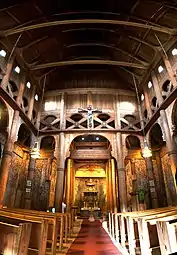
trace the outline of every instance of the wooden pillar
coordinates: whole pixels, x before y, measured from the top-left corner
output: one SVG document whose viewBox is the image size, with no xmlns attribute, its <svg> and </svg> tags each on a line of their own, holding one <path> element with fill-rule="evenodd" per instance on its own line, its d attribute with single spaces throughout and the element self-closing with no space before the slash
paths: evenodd
<svg viewBox="0 0 177 255">
<path fill-rule="evenodd" d="M 118 178 L 119 188 L 119 192 L 120 208 L 121 212 L 123 212 L 127 211 L 127 195 L 126 180 L 126 176 L 124 160 L 123 154 L 122 143 L 122 135 L 121 133 L 117 133 L 117 143 L 118 161 L 117 163 L 118 167 Z"/>
<path fill-rule="evenodd" d="M 72 159 L 70 159 L 71 161 L 71 195 L 70 202 L 72 205 L 74 201 L 74 197 L 75 185 L 75 174 L 74 167 L 74 163 Z"/>
<path fill-rule="evenodd" d="M 2 82 L 1 80 L 0 87 L 1 87 L 5 89 L 9 82 L 13 66 L 14 62 L 14 55 L 12 55 L 8 61 L 6 66 L 6 70 L 4 71 L 6 71 L 4 76 L 3 77 Z"/>
<path fill-rule="evenodd" d="M 152 113 L 151 105 L 149 99 L 147 89 L 146 87 L 144 91 L 145 103 L 148 115 L 149 118 L 151 118 L 153 114 Z"/>
<path fill-rule="evenodd" d="M 63 132 L 61 132 L 59 136 L 59 148 L 56 148 L 58 154 L 57 157 L 57 178 L 56 183 L 55 200 L 55 207 L 57 212 L 61 212 L 62 208 L 63 192 L 64 188 L 64 184 L 65 168 L 65 136 Z"/>
<path fill-rule="evenodd" d="M 111 160 L 108 160 L 108 177 L 109 193 L 109 206 L 110 212 L 114 212 L 114 206 L 113 193 L 112 178 L 112 167 Z"/>
<path fill-rule="evenodd" d="M 106 164 L 106 177 L 107 183 L 106 188 L 107 186 L 107 193 L 106 191 L 107 195 L 107 211 L 109 211 L 110 213 L 111 209 L 112 202 L 111 198 L 110 193 L 111 195 L 111 188 L 110 179 L 109 164 L 109 159 Z"/>
<path fill-rule="evenodd" d="M 161 160 L 159 151 L 156 151 L 155 153 L 156 161 L 158 172 L 160 184 L 160 196 L 158 197 L 162 198 L 160 197 L 164 198 L 159 200 L 159 205 L 160 207 L 164 207 L 167 206 L 167 200 L 165 188 L 164 177 L 163 173 Z"/>
<path fill-rule="evenodd" d="M 113 204 L 112 209 L 113 207 L 113 212 L 117 212 L 117 199 L 116 192 L 116 188 L 115 184 L 116 186 L 116 182 L 115 167 L 115 160 L 113 159 L 111 159 L 111 167 L 112 183 L 112 192 Z"/>
<path fill-rule="evenodd" d="M 152 157 L 145 159 L 146 163 L 147 170 L 148 182 L 148 187 L 150 195 L 151 205 L 152 208 L 158 208 L 158 202 L 157 195 L 154 178 L 153 167 L 152 161 Z"/>
<path fill-rule="evenodd" d="M 163 60 L 168 73 L 170 79 L 174 87 L 177 87 L 176 75 L 175 74 L 173 70 L 170 62 L 168 58 L 168 57 L 163 54 Z"/>
<path fill-rule="evenodd" d="M 175 177 L 177 166 L 177 150 L 175 144 L 175 143 L 172 138 L 168 121 L 167 115 L 165 110 L 161 110 L 160 113 L 160 114 L 162 121 L 162 126 L 163 132 L 165 136 L 166 144 L 171 165 L 171 170 L 173 178 L 173 180 L 171 180 L 168 186 L 171 187 L 170 192 L 169 190 L 171 197 L 173 206 L 177 204 L 176 187 L 175 189 L 176 183 Z M 152 72 L 152 78 L 153 80 L 154 88 L 159 105 L 163 102 L 163 98 L 161 92 L 158 82 L 157 78 L 154 72 Z"/>
<path fill-rule="evenodd" d="M 65 92 L 61 94 L 60 109 L 60 128 L 61 130 L 65 129 Z"/>
<path fill-rule="evenodd" d="M 5 146 L 1 163 L 0 178 L 0 207 L 2 207 L 8 178 L 8 174 L 12 161 L 12 155 L 14 147 L 14 142 L 16 141 L 18 124 L 19 118 L 19 111 L 15 110 L 13 116 L 13 118 L 10 133 Z M 22 74 L 21 80 L 19 88 L 18 95 L 16 101 L 19 106 L 21 105 L 23 94 L 25 86 L 25 76 L 26 75 Z M 7 79 L 5 77 L 6 81 L 7 83 Z"/>
<path fill-rule="evenodd" d="M 117 153 L 117 158 L 118 176 L 118 184 L 120 208 L 121 212 L 127 211 L 127 195 L 126 180 L 126 176 L 124 160 L 123 152 L 122 135 L 121 133 L 117 133 L 116 135 Z M 115 126 L 117 129 L 121 129 L 120 116 L 119 101 L 119 97 L 117 93 L 115 96 Z"/>
<path fill-rule="evenodd" d="M 32 204 L 33 188 L 33 184 L 34 174 L 36 166 L 36 159 L 30 157 L 28 168 L 28 173 L 27 178 L 25 191 L 25 195 L 24 208 L 27 209 L 32 209 Z M 36 141 L 36 137 L 32 134 L 31 144 L 30 146 L 32 149 Z"/>
<path fill-rule="evenodd" d="M 34 174 L 36 166 L 36 159 L 32 158 L 30 154 L 30 158 L 28 168 L 28 174 L 26 184 L 25 194 L 25 198 L 24 207 L 27 209 L 32 209 L 33 192 L 34 182 Z M 39 130 L 40 126 L 41 111 L 43 102 L 42 99 L 39 104 L 37 117 L 36 120 L 36 129 Z M 31 150 L 34 146 L 35 142 L 41 143 L 37 133 L 37 137 L 33 134 L 32 133 L 31 146 L 30 144 Z M 32 97 L 33 95 L 33 100 L 32 98 L 30 102 L 31 106 L 30 104 L 31 111 L 30 109 L 31 115 L 28 111 L 29 114 L 28 117 L 30 118 L 32 117 L 32 113 L 34 102 L 34 98 L 33 94 L 35 94 L 35 90 L 33 86 L 33 90 L 31 96 Z M 38 144 L 39 148 L 41 147 Z"/>
<path fill-rule="evenodd" d="M 36 88 L 35 86 L 32 86 L 32 90 L 29 102 L 28 112 L 27 115 L 30 120 L 32 119 L 32 116 L 34 104 L 34 100 Z"/>
<path fill-rule="evenodd" d="M 132 195 L 131 193 L 132 199 L 132 211 L 136 211 L 138 210 L 138 206 L 137 191 L 137 181 L 135 167 L 135 160 L 133 159 L 130 160 L 131 164 L 132 180 Z"/>
<path fill-rule="evenodd" d="M 66 180 L 66 184 L 65 182 L 66 190 L 66 198 L 67 212 L 69 212 L 69 208 L 71 199 L 71 170 L 72 172 L 71 165 L 71 159 L 68 159 L 67 161 L 67 165 Z"/>
</svg>

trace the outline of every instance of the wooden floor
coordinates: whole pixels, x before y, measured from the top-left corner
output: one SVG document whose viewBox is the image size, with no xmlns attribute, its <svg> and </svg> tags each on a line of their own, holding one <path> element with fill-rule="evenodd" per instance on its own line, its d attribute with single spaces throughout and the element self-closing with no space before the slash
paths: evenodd
<svg viewBox="0 0 177 255">
<path fill-rule="evenodd" d="M 119 255 L 121 254 L 114 245 L 108 235 L 102 227 L 101 223 L 98 219 L 94 222 L 90 222 L 87 220 L 83 220 L 80 231 L 77 237 L 73 243 L 72 244 L 67 253 L 67 255 Z"/>
</svg>

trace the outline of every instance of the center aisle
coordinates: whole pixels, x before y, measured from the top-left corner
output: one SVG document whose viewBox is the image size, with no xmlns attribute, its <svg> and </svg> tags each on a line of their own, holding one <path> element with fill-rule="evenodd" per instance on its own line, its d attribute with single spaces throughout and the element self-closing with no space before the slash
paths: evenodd
<svg viewBox="0 0 177 255">
<path fill-rule="evenodd" d="M 77 237 L 71 246 L 67 253 L 67 255 L 122 255 L 114 245 L 108 235 L 102 227 L 101 222 L 97 220 L 94 222 L 89 222 L 88 220 L 84 220 L 82 224 L 81 229 Z"/>
</svg>

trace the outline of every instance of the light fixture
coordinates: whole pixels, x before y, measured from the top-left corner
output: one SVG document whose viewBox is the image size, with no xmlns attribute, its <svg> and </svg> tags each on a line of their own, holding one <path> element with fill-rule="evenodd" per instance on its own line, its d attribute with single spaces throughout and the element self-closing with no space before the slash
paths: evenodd
<svg viewBox="0 0 177 255">
<path fill-rule="evenodd" d="M 138 104 L 138 108 L 140 117 L 140 123 L 143 134 L 143 147 L 141 153 L 144 158 L 147 158 L 152 157 L 152 151 L 149 149 L 145 134 L 144 125 L 144 121 L 142 115 L 143 117 L 142 113 L 140 101 L 138 93 L 138 90 L 135 78 L 135 77 L 133 74 L 133 78 L 136 94 Z"/>
<path fill-rule="evenodd" d="M 158 67 L 158 72 L 161 73 L 164 69 L 161 65 Z"/>
<path fill-rule="evenodd" d="M 175 47 L 172 51 L 172 55 L 174 56 L 177 55 L 177 49 Z"/>
<path fill-rule="evenodd" d="M 82 139 L 83 140 L 85 140 L 83 136 Z"/>
<path fill-rule="evenodd" d="M 20 67 L 18 66 L 16 66 L 14 70 L 15 72 L 19 74 L 20 72 Z"/>
<path fill-rule="evenodd" d="M 153 85 L 151 81 L 150 82 L 149 80 L 148 85 L 149 90 L 152 86 Z"/>
<path fill-rule="evenodd" d="M 143 102 L 144 98 L 144 94 L 141 95 L 141 99 Z"/>
<path fill-rule="evenodd" d="M 6 52 L 4 50 L 0 50 L 0 56 L 5 57 L 6 57 Z"/>
<path fill-rule="evenodd" d="M 97 142 L 99 139 L 99 137 L 96 137 Z"/>
<path fill-rule="evenodd" d="M 146 139 L 144 139 L 144 148 L 142 148 L 142 155 L 145 159 L 146 158 L 152 157 L 152 151 L 149 149 Z"/>
<path fill-rule="evenodd" d="M 31 86 L 31 83 L 28 81 L 26 85 L 28 89 L 29 88 L 30 90 Z"/>
<path fill-rule="evenodd" d="M 30 156 L 31 154 L 31 158 L 35 159 L 40 158 L 40 154 L 39 143 L 37 142 L 35 142 L 34 146 L 31 151 Z"/>
<path fill-rule="evenodd" d="M 36 93 L 35 98 L 35 100 L 38 101 L 38 95 Z"/>
<path fill-rule="evenodd" d="M 33 148 L 32 148 L 30 153 L 31 157 L 31 158 L 36 159 L 40 158 L 40 150 L 38 138 L 39 134 L 39 124 L 38 127 L 37 134 L 36 138 L 37 138 Z M 44 95 L 46 80 L 46 76 L 45 74 L 43 87 L 41 101 L 39 112 L 40 111 L 42 110 L 42 104 Z M 37 93 L 36 95 L 38 96 Z"/>
</svg>

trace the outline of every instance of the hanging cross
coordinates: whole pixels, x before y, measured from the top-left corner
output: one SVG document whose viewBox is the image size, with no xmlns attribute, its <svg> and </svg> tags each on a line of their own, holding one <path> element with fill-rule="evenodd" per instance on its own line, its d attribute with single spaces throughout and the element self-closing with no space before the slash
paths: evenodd
<svg viewBox="0 0 177 255">
<path fill-rule="evenodd" d="M 96 112 L 101 113 L 102 111 L 103 110 L 94 109 L 93 110 L 91 105 L 90 104 L 87 108 L 87 109 L 82 108 L 78 108 L 78 112 L 87 112 L 88 113 L 88 117 L 87 124 L 88 128 L 92 129 L 94 127 L 93 122 L 93 112 Z"/>
</svg>

